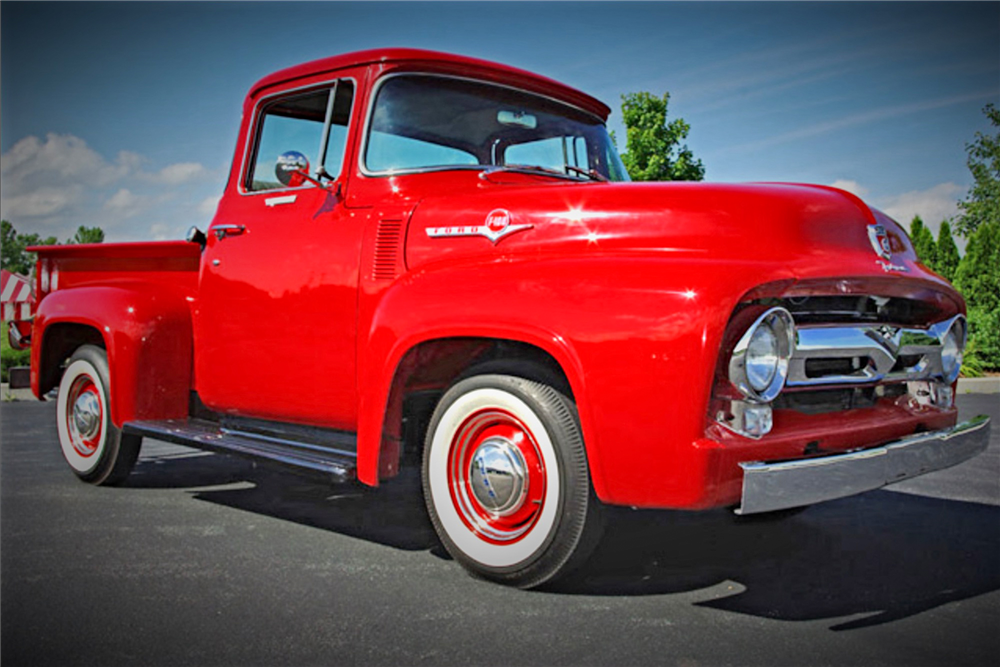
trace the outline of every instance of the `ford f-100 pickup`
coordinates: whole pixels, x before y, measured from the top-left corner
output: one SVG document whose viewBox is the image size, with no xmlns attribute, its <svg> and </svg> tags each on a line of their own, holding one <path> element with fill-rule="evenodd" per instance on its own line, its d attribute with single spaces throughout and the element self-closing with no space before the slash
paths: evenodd
<svg viewBox="0 0 1000 667">
<path fill-rule="evenodd" d="M 921 264 L 901 226 L 852 194 L 829 187 L 795 184 L 631 183 L 605 127 L 608 106 L 556 81 L 495 63 L 426 51 L 389 48 L 332 57 L 277 72 L 259 81 L 248 93 L 228 182 L 211 225 L 181 241 L 38 248 L 34 321 L 15 324 L 11 336 L 32 349 L 31 384 L 39 399 L 58 387 L 57 424 L 62 451 L 74 474 L 94 484 L 118 484 L 130 473 L 144 437 L 268 460 L 333 481 L 379 485 L 410 461 L 420 467 L 426 509 L 445 548 L 471 573 L 513 586 L 535 587 L 575 568 L 598 541 L 604 505 L 696 510 L 727 507 L 742 515 L 784 511 L 857 493 L 961 462 L 987 447 L 987 419 L 958 424 L 954 397 L 967 331 L 964 300 L 947 282 Z"/>
</svg>

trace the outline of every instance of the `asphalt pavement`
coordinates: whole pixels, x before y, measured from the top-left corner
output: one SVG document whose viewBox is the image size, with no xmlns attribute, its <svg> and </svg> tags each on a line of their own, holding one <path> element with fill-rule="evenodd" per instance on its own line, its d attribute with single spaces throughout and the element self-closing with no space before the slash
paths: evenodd
<svg viewBox="0 0 1000 667">
<path fill-rule="evenodd" d="M 960 466 L 878 491 L 824 504 L 779 523 L 739 523 L 724 511 L 696 514 L 615 509 L 605 539 L 581 575 L 553 590 L 523 592 L 472 579 L 443 552 L 425 515 L 417 477 L 412 472 L 378 489 L 326 486 L 237 459 L 148 440 L 133 474 L 122 488 L 97 488 L 78 482 L 60 457 L 54 423 L 54 404 L 20 400 L 0 405 L 0 660 L 5 665 L 620 665 L 994 665 L 1000 652 L 1000 397 L 972 393 L 957 398 L 964 417 L 987 412 L 993 420 L 989 450 Z"/>
</svg>

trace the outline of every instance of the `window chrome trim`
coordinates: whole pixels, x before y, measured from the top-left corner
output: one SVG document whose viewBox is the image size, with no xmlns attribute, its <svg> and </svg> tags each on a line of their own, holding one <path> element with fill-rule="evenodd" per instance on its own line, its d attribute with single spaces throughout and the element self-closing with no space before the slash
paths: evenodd
<svg viewBox="0 0 1000 667">
<path fill-rule="evenodd" d="M 458 80 L 512 90 L 527 95 L 552 102 L 577 111 L 593 118 L 606 129 L 606 121 L 592 112 L 558 98 L 506 84 L 464 76 L 420 71 L 404 71 L 400 72 L 392 72 L 376 80 L 368 97 L 368 108 L 366 112 L 358 154 L 357 167 L 363 176 L 373 178 L 383 178 L 404 175 L 459 170 L 477 170 L 482 171 L 499 165 L 443 165 L 382 171 L 370 171 L 366 165 L 366 156 L 370 135 L 370 127 L 378 95 L 383 85 L 395 78 L 408 76 Z"/>
<path fill-rule="evenodd" d="M 311 84 L 285 89 L 261 98 L 255 103 L 243 151 L 237 186 L 237 193 L 242 196 L 253 196 L 265 194 L 296 192 L 315 188 L 316 186 L 308 183 L 295 187 L 285 187 L 262 190 L 247 190 L 246 185 L 250 157 L 256 145 L 263 107 L 280 98 L 293 96 L 312 91 L 317 91 L 327 88 L 336 91 L 341 81 L 350 81 L 354 88 L 348 118 L 347 132 L 349 137 L 359 90 L 357 78 L 346 76 Z M 341 158 L 341 176 L 344 172 L 349 141 L 345 141 L 344 149 Z M 329 125 L 324 122 L 324 133 Z"/>
</svg>

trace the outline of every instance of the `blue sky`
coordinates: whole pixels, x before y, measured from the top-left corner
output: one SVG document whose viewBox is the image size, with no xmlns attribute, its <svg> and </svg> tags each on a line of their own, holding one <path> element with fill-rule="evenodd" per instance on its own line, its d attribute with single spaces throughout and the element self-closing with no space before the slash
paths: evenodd
<svg viewBox="0 0 1000 667">
<path fill-rule="evenodd" d="M 811 181 L 847 187 L 906 224 L 917 213 L 935 230 L 969 188 L 965 144 L 989 128 L 981 109 L 989 102 L 1000 104 L 1000 3 L 723 3 L 719 2 L 399 3 L 138 2 L 90 3 L 4 2 L 0 3 L 0 213 L 20 231 L 67 239 L 80 224 L 103 226 L 110 241 L 180 238 L 191 223 L 206 228 L 222 189 L 235 144 L 243 96 L 252 82 L 277 69 L 333 54 L 383 46 L 430 48 L 494 60 L 559 79 L 606 101 L 614 110 L 609 125 L 623 139 L 619 96 L 632 91 L 671 92 L 670 117 L 682 116 L 692 127 L 688 144 L 707 167 L 707 181 Z"/>
</svg>

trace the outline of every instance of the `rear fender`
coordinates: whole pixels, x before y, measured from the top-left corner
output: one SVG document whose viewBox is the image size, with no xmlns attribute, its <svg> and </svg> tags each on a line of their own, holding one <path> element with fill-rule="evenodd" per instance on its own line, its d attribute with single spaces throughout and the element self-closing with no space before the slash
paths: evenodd
<svg viewBox="0 0 1000 667">
<path fill-rule="evenodd" d="M 58 365 L 81 344 L 101 341 L 106 350 L 109 362 L 112 421 L 120 427 L 124 422 L 137 419 L 184 418 L 188 412 L 189 392 L 192 386 L 193 349 L 190 304 L 191 297 L 155 284 L 78 287 L 54 292 L 46 296 L 39 304 L 34 321 L 31 376 L 33 392 L 40 398 L 59 381 Z"/>
</svg>

